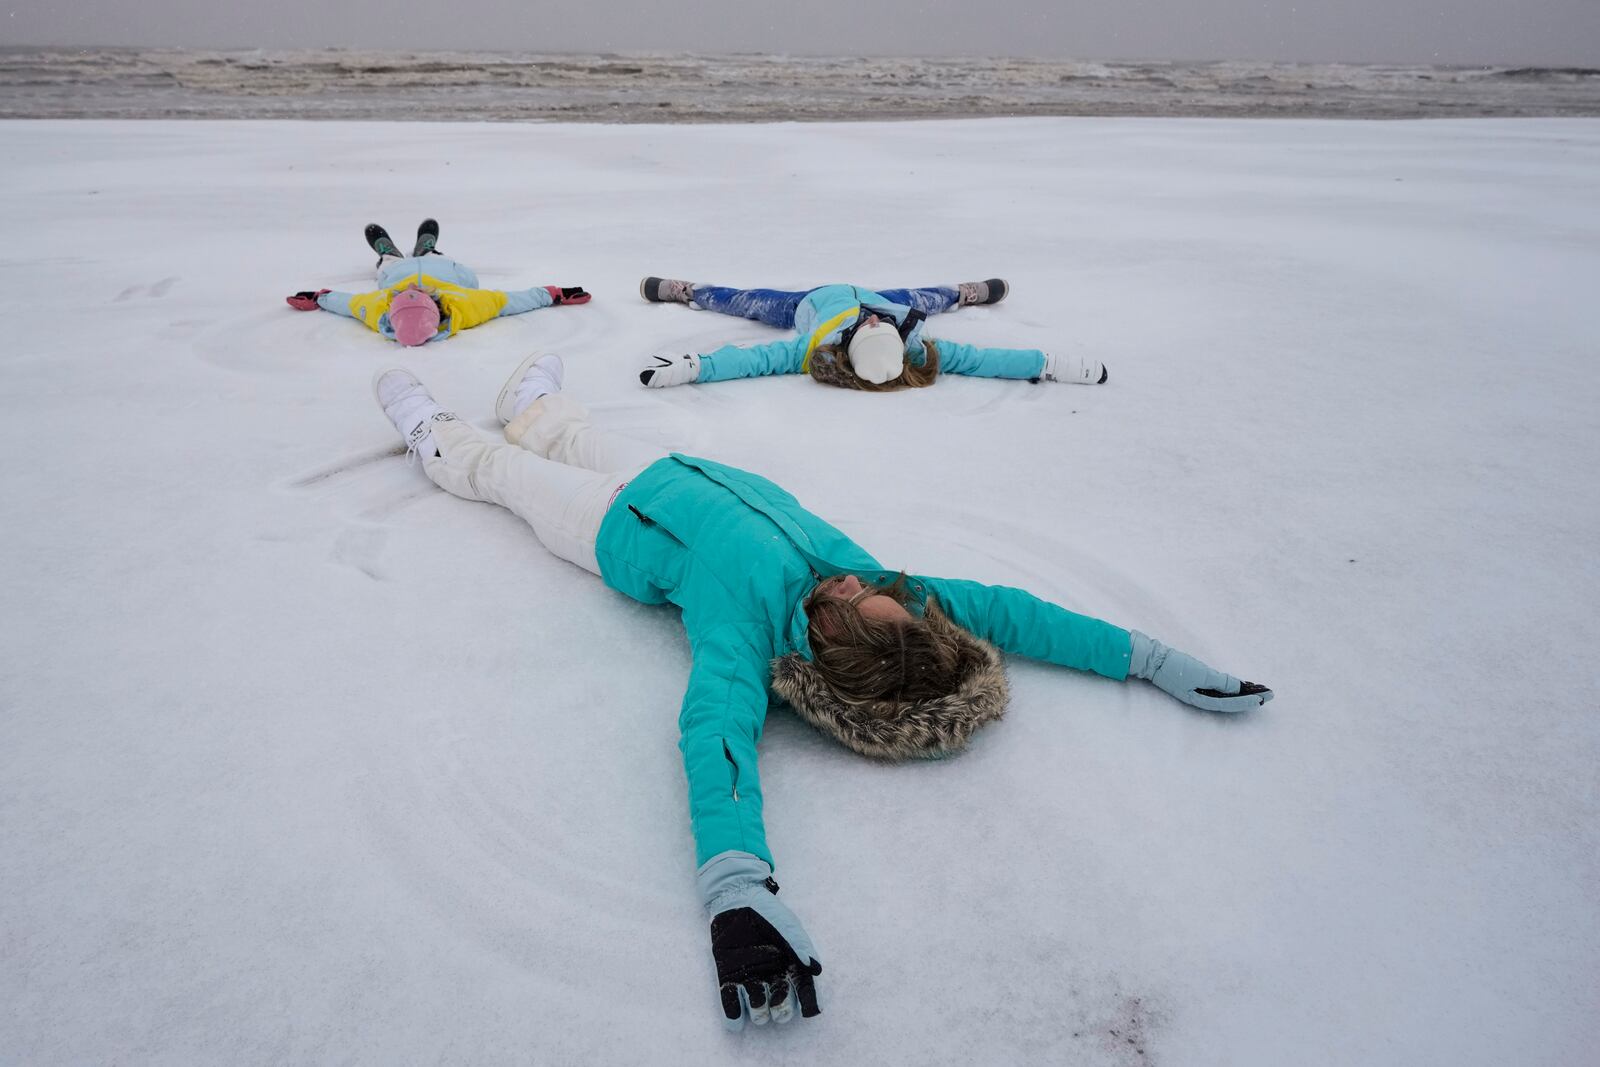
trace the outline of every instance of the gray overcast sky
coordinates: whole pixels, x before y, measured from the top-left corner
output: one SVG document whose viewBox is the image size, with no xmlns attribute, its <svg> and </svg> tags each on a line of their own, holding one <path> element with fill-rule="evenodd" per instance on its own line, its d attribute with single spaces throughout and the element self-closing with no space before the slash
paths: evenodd
<svg viewBox="0 0 1600 1067">
<path fill-rule="evenodd" d="M 1076 5 L 1053 0 L 572 0 L 280 0 L 239 5 L 209 0 L 17 0 L 0 6 L 0 45 L 124 45 L 203 48 L 261 48 L 486 49 L 514 51 L 776 52 L 793 54 L 1008 55 L 1057 58 L 1206 59 L 1228 58 L 1383 63 L 1463 63 L 1600 66 L 1600 0 L 1108 0 Z"/>
</svg>

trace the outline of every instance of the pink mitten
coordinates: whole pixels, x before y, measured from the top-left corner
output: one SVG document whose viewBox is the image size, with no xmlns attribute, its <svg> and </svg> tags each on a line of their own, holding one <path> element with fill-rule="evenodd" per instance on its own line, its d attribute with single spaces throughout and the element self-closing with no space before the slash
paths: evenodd
<svg viewBox="0 0 1600 1067">
<path fill-rule="evenodd" d="M 581 287 L 563 287 L 551 285 L 543 287 L 552 295 L 554 305 L 573 304 L 581 304 L 589 302 L 592 296 Z"/>
<path fill-rule="evenodd" d="M 317 291 L 300 291 L 286 298 L 287 303 L 296 310 L 307 311 L 313 311 L 321 309 L 316 299 L 321 295 L 332 291 L 325 288 Z"/>
</svg>

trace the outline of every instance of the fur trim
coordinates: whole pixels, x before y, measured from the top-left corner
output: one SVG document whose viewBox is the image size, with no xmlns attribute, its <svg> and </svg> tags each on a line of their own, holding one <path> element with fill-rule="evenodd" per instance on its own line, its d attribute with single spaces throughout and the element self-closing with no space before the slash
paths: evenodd
<svg viewBox="0 0 1600 1067">
<path fill-rule="evenodd" d="M 847 703 L 834 694 L 812 662 L 795 652 L 772 661 L 772 689 L 806 721 L 862 755 L 890 760 L 943 757 L 962 750 L 978 727 L 1002 717 L 1010 695 L 1000 651 L 988 643 L 961 630 L 958 638 L 969 645 L 976 663 L 953 693 L 902 707 L 889 702 Z"/>
</svg>

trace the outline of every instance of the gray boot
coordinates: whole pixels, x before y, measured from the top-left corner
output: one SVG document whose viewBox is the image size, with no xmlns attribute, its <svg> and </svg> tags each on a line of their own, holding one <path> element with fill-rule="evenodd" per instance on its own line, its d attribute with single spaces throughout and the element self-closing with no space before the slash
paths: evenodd
<svg viewBox="0 0 1600 1067">
<path fill-rule="evenodd" d="M 693 284 L 687 281 L 654 277 L 646 277 L 641 281 L 640 288 L 641 295 L 647 302 L 676 302 L 689 305 L 693 298 Z"/>
<path fill-rule="evenodd" d="M 986 305 L 998 303 L 1008 295 L 1009 285 L 1004 279 L 994 278 L 986 281 L 961 283 L 957 286 L 959 294 L 958 306 Z"/>
</svg>

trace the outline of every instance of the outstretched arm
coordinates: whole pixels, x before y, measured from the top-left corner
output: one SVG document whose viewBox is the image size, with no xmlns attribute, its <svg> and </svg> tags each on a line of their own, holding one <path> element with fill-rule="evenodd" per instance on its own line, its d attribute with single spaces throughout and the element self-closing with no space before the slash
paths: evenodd
<svg viewBox="0 0 1600 1067">
<path fill-rule="evenodd" d="M 680 745 L 689 782 L 691 818 L 697 848 L 697 882 L 708 917 L 724 1020 L 728 1027 L 790 1021 L 797 1001 L 802 1017 L 819 1014 L 813 979 L 822 971 L 809 937 L 793 913 L 777 899 L 778 888 L 764 834 L 756 748 L 765 718 L 767 658 L 729 625 L 694 641 L 694 662 L 680 717 Z"/>
<path fill-rule="evenodd" d="M 1275 696 L 1270 689 L 1261 684 L 1244 681 L 1214 669 L 1185 653 L 1172 649 L 1140 632 L 1131 631 L 1131 662 L 1129 674 L 1147 680 L 1180 701 L 1205 710 L 1221 712 L 1238 712 L 1262 705 Z"/>
<path fill-rule="evenodd" d="M 971 376 L 1094 385 L 1108 381 L 1108 371 L 1100 360 L 1074 353 L 1051 353 L 1030 349 L 1023 350 L 984 348 L 942 340 L 934 341 L 939 353 L 941 373 L 961 374 Z"/>
<path fill-rule="evenodd" d="M 994 378 L 1033 380 L 1042 377 L 1045 365 L 1045 352 L 1032 349 L 1020 349 L 982 348 L 967 344 L 938 339 L 934 343 L 939 354 L 939 368 L 941 373 Z"/>
<path fill-rule="evenodd" d="M 797 373 L 801 371 L 805 353 L 805 341 L 801 338 L 748 346 L 727 345 L 705 354 L 654 355 L 641 370 L 639 376 L 642 383 L 653 388 L 775 374 Z"/>
<path fill-rule="evenodd" d="M 1011 653 L 1092 672 L 1114 679 L 1143 678 L 1185 704 L 1213 711 L 1234 712 L 1256 707 L 1273 698 L 1271 689 L 1214 670 L 1198 660 L 1139 633 L 1088 616 L 1077 614 L 1019 589 L 959 580 L 918 578 L 955 623 Z"/>
<path fill-rule="evenodd" d="M 1118 681 L 1127 678 L 1132 640 L 1128 631 L 1094 617 L 1078 614 L 1019 589 L 956 579 L 919 578 L 951 620 L 1006 652 L 1098 674 Z"/>
<path fill-rule="evenodd" d="M 746 346 L 727 345 L 700 356 L 701 366 L 700 381 L 712 381 L 768 375 L 797 373 L 801 371 L 806 353 L 806 340 L 801 336 L 773 342 Z"/>
<path fill-rule="evenodd" d="M 592 296 L 580 286 L 563 287 L 551 285 L 547 286 L 537 286 L 524 290 L 505 292 L 506 302 L 499 310 L 498 316 L 502 317 L 520 314 L 552 306 L 588 303 Z"/>
<path fill-rule="evenodd" d="M 357 294 L 329 290 L 320 292 L 316 297 L 316 302 L 321 309 L 349 317 L 358 319 L 362 316 L 354 309 L 353 304 L 354 299 Z"/>
<path fill-rule="evenodd" d="M 541 286 L 537 286 L 524 290 L 506 291 L 506 302 L 497 314 L 501 317 L 515 315 L 552 306 L 556 302 L 548 288 Z"/>
<path fill-rule="evenodd" d="M 765 679 L 766 659 L 731 626 L 719 627 L 712 636 L 694 639 L 694 660 L 680 715 L 680 746 L 688 779 L 691 820 L 697 848 L 696 864 L 702 864 L 723 851 L 734 850 L 750 853 L 770 864 L 772 860 L 765 841 L 756 749 L 764 724 L 767 702 Z"/>
</svg>

